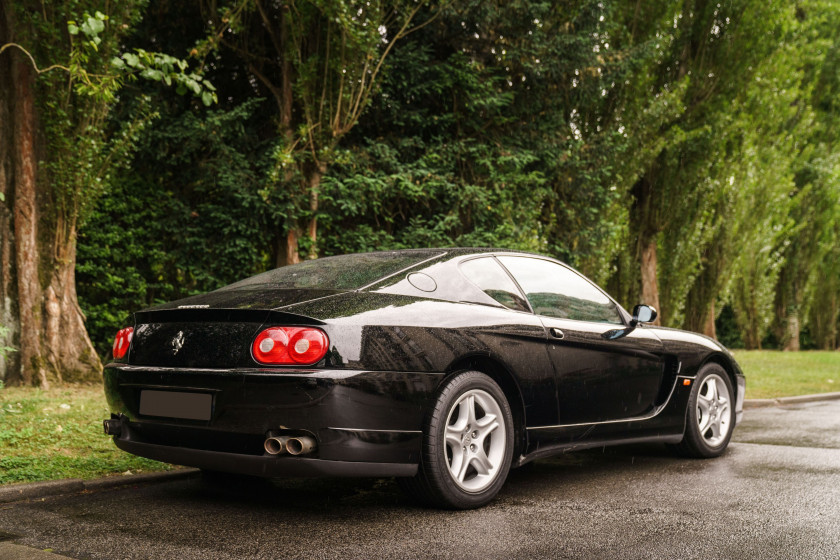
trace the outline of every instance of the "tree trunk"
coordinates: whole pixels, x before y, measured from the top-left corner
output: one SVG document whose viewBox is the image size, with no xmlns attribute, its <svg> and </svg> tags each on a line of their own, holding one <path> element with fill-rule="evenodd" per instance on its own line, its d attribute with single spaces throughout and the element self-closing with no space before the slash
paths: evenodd
<svg viewBox="0 0 840 560">
<path fill-rule="evenodd" d="M 311 214 L 308 226 L 308 234 L 310 241 L 310 246 L 308 256 L 309 260 L 318 258 L 317 239 L 317 216 L 320 184 L 324 174 L 326 173 L 326 163 L 321 162 L 314 167 L 307 180 L 310 199 L 310 210 Z"/>
<path fill-rule="evenodd" d="M 49 156 L 39 143 L 43 137 L 36 105 L 36 74 L 28 58 L 12 48 L 0 56 L 0 191 L 5 197 L 0 214 L 0 258 L 2 262 L 0 322 L 10 328 L 18 349 L 13 358 L 0 361 L 0 373 L 5 383 L 48 386 L 51 380 L 93 381 L 99 379 L 101 363 L 86 332 L 83 315 L 78 305 L 75 284 L 75 226 L 66 227 L 65 235 L 54 235 L 61 223 L 75 223 L 75 216 L 63 216 L 51 201 L 51 187 L 38 163 Z M 0 2 L 0 42 L 13 41 L 14 24 L 9 6 Z"/>
<path fill-rule="evenodd" d="M 299 231 L 297 227 L 293 225 L 286 233 L 278 239 L 278 246 L 275 266 L 280 267 L 300 262 L 298 241 L 299 237 Z"/>
<path fill-rule="evenodd" d="M 703 330 L 703 334 L 713 339 L 717 339 L 716 335 L 715 314 L 715 302 L 713 299 L 707 311 L 708 314 L 706 318 Z"/>
<path fill-rule="evenodd" d="M 652 323 L 660 326 L 662 312 L 660 308 L 657 278 L 657 243 L 654 237 L 645 242 L 641 248 L 641 302 L 653 307 L 657 310 L 657 319 Z"/>
<path fill-rule="evenodd" d="M 657 173 L 657 161 L 655 160 L 641 177 L 634 184 L 631 190 L 633 201 L 631 216 L 631 224 L 637 237 L 635 256 L 639 259 L 641 287 L 640 298 L 642 303 L 653 307 L 657 312 L 657 317 L 653 324 L 661 326 L 663 319 L 663 311 L 660 307 L 657 273 L 657 237 L 662 227 L 662 221 L 657 210 L 655 180 Z"/>
<path fill-rule="evenodd" d="M 14 198 L 13 153 L 12 119 L 13 109 L 10 105 L 13 98 L 13 93 L 11 56 L 0 56 L 0 327 L 5 328 L 5 334 L 0 336 L 0 347 L 18 347 L 19 326 L 14 265 L 14 237 L 13 232 L 14 222 L 11 210 Z M 13 374 L 20 371 L 19 352 L 6 353 L 0 352 L 0 381 L 8 382 Z M 0 45 L 8 41 L 6 12 L 0 4 Z"/>
<path fill-rule="evenodd" d="M 13 142 L 15 149 L 14 231 L 17 280 L 17 291 L 19 299 L 21 382 L 26 385 L 37 384 L 48 387 L 41 346 L 43 296 L 39 277 L 38 220 L 36 193 L 36 176 L 34 82 L 34 72 L 27 61 L 15 52 L 12 65 L 14 107 Z"/>
<path fill-rule="evenodd" d="M 751 299 L 747 315 L 748 322 L 745 329 L 743 331 L 743 337 L 745 349 L 750 350 L 756 350 L 761 349 L 761 338 L 760 334 L 761 330 L 759 326 L 759 314 L 754 304 L 754 300 Z"/>
<path fill-rule="evenodd" d="M 798 312 L 790 312 L 787 318 L 787 322 L 786 343 L 783 349 L 785 351 L 800 351 L 800 324 Z"/>
<path fill-rule="evenodd" d="M 75 280 L 76 250 L 76 239 L 75 228 L 70 228 L 70 236 L 56 251 L 57 257 L 51 282 L 46 291 L 46 321 L 45 336 L 48 362 L 51 366 L 50 370 L 60 381 L 97 381 L 102 368 L 100 360 L 89 338 L 84 323 L 85 317 L 78 304 Z M 73 344 L 66 343 L 73 340 Z"/>
</svg>

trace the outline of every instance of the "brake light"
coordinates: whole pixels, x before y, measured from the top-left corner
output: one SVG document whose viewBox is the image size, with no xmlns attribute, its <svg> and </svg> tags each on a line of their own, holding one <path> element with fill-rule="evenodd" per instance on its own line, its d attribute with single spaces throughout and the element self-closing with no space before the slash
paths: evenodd
<svg viewBox="0 0 840 560">
<path fill-rule="evenodd" d="M 133 337 L 133 327 L 127 327 L 122 329 L 117 334 L 113 346 L 113 357 L 116 359 L 121 359 L 126 355 Z"/>
<path fill-rule="evenodd" d="M 329 340 L 325 333 L 320 329 L 308 327 L 270 327 L 259 333 L 252 344 L 252 354 L 255 360 L 262 364 L 278 364 L 311 365 L 317 363 L 325 356 L 329 346 Z"/>
</svg>

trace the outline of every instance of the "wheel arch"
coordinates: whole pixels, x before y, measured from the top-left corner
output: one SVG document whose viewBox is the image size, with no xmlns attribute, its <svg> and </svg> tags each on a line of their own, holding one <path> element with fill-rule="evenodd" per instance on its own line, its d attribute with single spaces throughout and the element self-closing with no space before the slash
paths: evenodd
<svg viewBox="0 0 840 560">
<path fill-rule="evenodd" d="M 460 358 L 452 363 L 447 369 L 444 382 L 459 372 L 467 370 L 478 371 L 490 377 L 499 385 L 508 401 L 514 421 L 514 438 L 513 467 L 516 463 L 516 459 L 523 453 L 527 446 L 525 423 L 525 408 L 521 390 L 515 378 L 504 364 L 490 356 L 484 355 L 473 355 Z"/>
<path fill-rule="evenodd" d="M 698 373 L 701 368 L 708 364 L 713 363 L 722 367 L 727 374 L 733 388 L 736 403 L 739 397 L 738 393 L 739 389 L 736 374 L 737 376 L 737 367 L 733 365 L 732 360 L 719 351 L 711 354 L 703 361 L 698 369 Z"/>
</svg>

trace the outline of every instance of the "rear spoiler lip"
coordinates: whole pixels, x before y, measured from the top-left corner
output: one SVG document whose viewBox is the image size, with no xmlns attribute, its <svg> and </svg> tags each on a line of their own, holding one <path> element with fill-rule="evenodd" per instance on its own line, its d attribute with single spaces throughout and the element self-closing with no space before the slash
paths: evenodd
<svg viewBox="0 0 840 560">
<path fill-rule="evenodd" d="M 175 309 L 150 310 L 135 312 L 135 324 L 183 322 L 231 322 L 286 325 L 292 326 L 299 325 L 325 325 L 323 321 L 311 317 L 275 310 L 255 309 L 219 308 L 177 308 Z"/>
</svg>

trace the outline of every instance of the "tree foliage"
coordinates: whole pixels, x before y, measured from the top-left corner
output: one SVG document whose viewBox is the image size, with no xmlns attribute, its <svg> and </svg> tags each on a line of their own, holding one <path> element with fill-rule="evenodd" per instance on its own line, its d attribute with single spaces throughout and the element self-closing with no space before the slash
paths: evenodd
<svg viewBox="0 0 840 560">
<path fill-rule="evenodd" d="M 840 316 L 840 208 L 837 105 L 840 94 L 840 9 L 830 0 L 804 0 L 793 4 L 740 0 L 721 3 L 704 0 L 406 1 L 239 0 L 191 3 L 158 0 L 136 6 L 128 19 L 116 12 L 74 20 L 80 42 L 103 22 L 125 21 L 131 33 L 78 47 L 109 72 L 125 71 L 115 109 L 100 113 L 95 127 L 113 150 L 124 139 L 123 168 L 103 159 L 101 145 L 57 144 L 68 157 L 49 179 L 70 188 L 90 213 L 80 232 L 78 278 L 81 298 L 99 349 L 137 307 L 216 287 L 244 275 L 308 256 L 419 246 L 475 245 L 528 249 L 559 257 L 605 285 L 628 308 L 642 299 L 659 306 L 664 324 L 723 336 L 748 346 L 837 348 Z M 219 105 L 210 109 L 159 85 L 179 85 L 205 102 L 217 92 Z M 58 72 L 42 84 L 45 91 L 67 92 Z M 181 58 L 196 57 L 203 77 L 192 77 Z M 64 60 L 38 51 L 37 60 Z"/>
<path fill-rule="evenodd" d="M 217 288 L 269 267 L 261 240 L 267 228 L 264 202 L 254 186 L 260 184 L 270 164 L 270 143 L 259 140 L 249 122 L 262 103 L 257 97 L 231 109 L 211 109 L 201 116 L 187 110 L 176 116 L 166 114 L 150 125 L 137 146 L 132 168 L 122 175 L 80 235 L 77 278 L 81 287 L 80 302 L 88 316 L 88 329 L 97 348 L 103 353 L 109 350 L 115 330 L 127 325 L 132 310 Z"/>
</svg>

